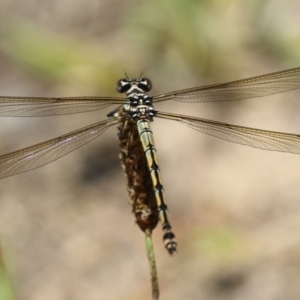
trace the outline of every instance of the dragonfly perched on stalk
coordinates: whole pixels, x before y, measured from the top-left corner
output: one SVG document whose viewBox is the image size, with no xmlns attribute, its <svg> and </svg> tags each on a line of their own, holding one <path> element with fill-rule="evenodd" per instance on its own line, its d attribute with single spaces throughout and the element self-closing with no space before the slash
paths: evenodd
<svg viewBox="0 0 300 300">
<path fill-rule="evenodd" d="M 177 243 L 168 218 L 166 199 L 153 136 L 150 125 L 154 118 L 158 118 L 176 121 L 201 132 L 232 142 L 262 149 L 300 154 L 300 135 L 270 131 L 228 124 L 196 117 L 157 111 L 153 106 L 160 102 L 172 100 L 193 103 L 231 101 L 265 96 L 300 88 L 300 67 L 273 73 L 230 82 L 186 89 L 153 96 L 147 95 L 152 87 L 151 80 L 141 77 L 134 79 L 125 78 L 118 81 L 116 91 L 126 94 L 126 98 L 112 97 L 74 97 L 54 98 L 32 97 L 0 97 L 0 116 L 13 117 L 49 116 L 79 113 L 103 109 L 114 104 L 119 106 L 107 114 L 107 119 L 61 136 L 14 152 L 0 156 L 0 179 L 37 168 L 49 163 L 65 155 L 96 138 L 113 125 L 117 125 L 120 150 L 120 160 L 127 178 L 127 187 L 132 208 L 138 226 L 148 237 L 160 221 L 163 232 L 163 240 L 165 247 L 170 255 L 177 251 Z"/>
</svg>

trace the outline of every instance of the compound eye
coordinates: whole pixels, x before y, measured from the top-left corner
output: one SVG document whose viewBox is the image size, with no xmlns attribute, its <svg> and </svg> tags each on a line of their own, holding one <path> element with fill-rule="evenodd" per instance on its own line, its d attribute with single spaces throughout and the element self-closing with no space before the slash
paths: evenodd
<svg viewBox="0 0 300 300">
<path fill-rule="evenodd" d="M 139 84 L 138 83 L 139 89 L 140 87 L 143 91 L 148 92 L 152 89 L 152 81 L 151 83 L 150 79 L 146 78 L 141 78 Z"/>
<path fill-rule="evenodd" d="M 127 79 L 120 79 L 117 83 L 116 88 L 117 92 L 122 93 L 127 92 L 130 88 L 130 84 Z"/>
</svg>

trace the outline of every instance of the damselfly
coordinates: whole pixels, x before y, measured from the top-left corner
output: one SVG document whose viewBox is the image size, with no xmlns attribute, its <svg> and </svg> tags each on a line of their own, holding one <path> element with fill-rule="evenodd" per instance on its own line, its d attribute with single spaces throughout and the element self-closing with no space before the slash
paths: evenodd
<svg viewBox="0 0 300 300">
<path fill-rule="evenodd" d="M 181 90 L 152 97 L 147 94 L 151 89 L 151 80 L 142 77 L 135 79 L 124 78 L 117 82 L 117 92 L 126 93 L 126 98 L 102 97 L 77 97 L 55 98 L 25 97 L 0 97 L 0 116 L 14 116 L 19 117 L 59 115 L 92 111 L 102 109 L 114 104 L 119 106 L 108 114 L 107 119 L 56 138 L 4 155 L 0 156 L 0 179 L 40 167 L 61 157 L 99 136 L 107 129 L 114 125 L 118 125 L 118 134 L 120 146 L 120 160 L 127 178 L 127 183 L 130 200 L 137 223 L 142 230 L 149 233 L 153 230 L 160 220 L 164 232 L 163 239 L 165 247 L 171 255 L 176 251 L 177 244 L 168 218 L 166 200 L 155 146 L 150 124 L 155 117 L 179 122 L 201 132 L 229 141 L 262 149 L 300 154 L 300 135 L 287 133 L 276 132 L 239 126 L 195 117 L 156 111 L 153 105 L 163 101 L 174 100 L 191 103 L 225 101 L 259 97 L 295 89 L 300 87 L 300 67 L 282 71 L 231 82 Z"/>
</svg>

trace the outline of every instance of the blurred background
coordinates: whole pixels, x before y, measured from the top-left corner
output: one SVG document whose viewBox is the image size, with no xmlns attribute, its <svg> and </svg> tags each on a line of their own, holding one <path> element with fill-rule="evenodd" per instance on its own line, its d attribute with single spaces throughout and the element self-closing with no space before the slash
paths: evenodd
<svg viewBox="0 0 300 300">
<path fill-rule="evenodd" d="M 29 96 L 116 96 L 115 83 L 126 72 L 131 77 L 139 76 L 142 71 L 154 84 L 152 95 L 190 87 L 229 81 L 300 66 L 300 2 L 296 0 L 248 1 L 187 0 L 147 1 L 125 0 L 48 0 L 1 0 L 0 5 L 0 95 Z M 170 258 L 163 246 L 160 226 L 154 232 L 155 251 L 162 299 L 252 300 L 299 299 L 300 289 L 300 156 L 289 154 L 264 151 L 219 140 L 170 121 L 156 120 L 153 126 L 170 212 L 170 217 L 178 242 L 178 253 Z M 0 181 L 0 299 L 42 300 L 147 299 L 151 299 L 150 278 L 143 234 L 136 225 L 128 203 L 124 176 L 118 162 L 117 130 L 113 127 L 91 143 L 42 168 Z M 300 90 L 262 98 L 223 103 L 189 104 L 171 102 L 159 104 L 155 109 L 206 118 L 246 126 L 293 133 L 300 133 Z M 75 115 L 37 118 L 1 118 L 0 123 L 0 153 L 4 154 L 61 135 L 105 118 L 107 110 Z"/>
</svg>

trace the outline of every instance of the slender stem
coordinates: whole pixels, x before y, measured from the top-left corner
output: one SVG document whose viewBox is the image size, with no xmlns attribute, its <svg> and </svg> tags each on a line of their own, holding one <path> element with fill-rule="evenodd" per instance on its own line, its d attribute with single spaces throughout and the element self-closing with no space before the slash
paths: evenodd
<svg viewBox="0 0 300 300">
<path fill-rule="evenodd" d="M 12 300 L 16 299 L 15 296 L 13 288 L 12 283 L 8 274 L 5 267 L 5 261 L 1 246 L 1 243 L 0 246 L 0 299 L 3 299 Z"/>
<path fill-rule="evenodd" d="M 147 230 L 145 232 L 146 236 L 145 237 L 146 247 L 148 259 L 150 265 L 151 275 L 152 297 L 152 300 L 159 300 L 159 287 L 157 274 L 155 257 L 154 252 L 153 246 L 152 239 L 151 231 Z"/>
</svg>

